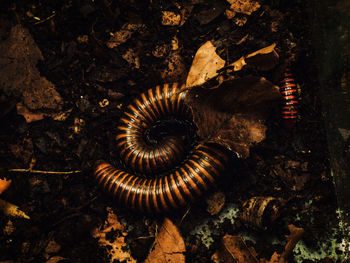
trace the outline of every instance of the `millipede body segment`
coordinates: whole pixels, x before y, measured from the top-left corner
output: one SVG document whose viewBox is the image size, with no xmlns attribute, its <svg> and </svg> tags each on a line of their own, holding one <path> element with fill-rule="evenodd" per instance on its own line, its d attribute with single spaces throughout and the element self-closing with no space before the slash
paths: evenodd
<svg viewBox="0 0 350 263">
<path fill-rule="evenodd" d="M 183 206 L 192 201 L 210 187 L 224 171 L 228 161 L 228 155 L 220 145 L 205 143 L 197 145 L 189 157 L 185 158 L 185 148 L 181 138 L 173 137 L 166 137 L 155 143 L 151 143 L 145 139 L 144 135 L 147 129 L 150 129 L 155 122 L 169 116 L 179 117 L 191 120 L 192 116 L 190 109 L 184 103 L 185 96 L 184 87 L 174 83 L 155 87 L 142 94 L 129 105 L 120 120 L 116 137 L 117 147 L 122 161 L 134 172 L 130 172 L 119 169 L 106 162 L 99 161 L 94 170 L 94 175 L 99 185 L 108 193 L 115 197 L 118 202 L 129 208 L 150 212 L 162 212 Z M 165 175 L 156 177 L 150 175 L 168 171 Z M 142 173 L 147 176 L 139 176 L 138 173 Z"/>
<path fill-rule="evenodd" d="M 281 79 L 280 86 L 280 91 L 282 95 L 282 113 L 281 111 L 282 116 L 283 124 L 287 129 L 291 129 L 295 126 L 298 114 L 298 109 L 299 105 L 298 96 L 297 85 L 295 80 L 293 77 L 291 72 L 289 68 L 287 68 L 283 74 L 282 81 Z"/>
</svg>

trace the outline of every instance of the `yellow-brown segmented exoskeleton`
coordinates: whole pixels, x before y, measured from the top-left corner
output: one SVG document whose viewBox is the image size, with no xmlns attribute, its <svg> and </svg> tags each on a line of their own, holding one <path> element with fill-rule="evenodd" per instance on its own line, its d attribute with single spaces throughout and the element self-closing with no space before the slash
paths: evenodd
<svg viewBox="0 0 350 263">
<path fill-rule="evenodd" d="M 148 129 L 157 121 L 170 115 L 181 117 L 191 120 L 192 116 L 190 109 L 184 104 L 186 93 L 182 92 L 185 86 L 174 83 L 155 87 L 142 94 L 129 105 L 120 120 L 116 137 L 117 146 L 122 161 L 133 170 L 135 174 L 116 168 L 110 164 L 99 160 L 94 169 L 94 175 L 99 185 L 108 193 L 114 196 L 118 202 L 130 208 L 148 212 L 163 212 L 186 205 L 200 195 L 217 181 L 217 179 L 224 171 L 229 158 L 225 149 L 214 143 L 204 143 L 197 145 L 188 158 L 184 161 L 184 146 L 181 139 L 173 137 L 167 137 L 154 145 L 150 145 L 144 138 L 144 132 Z M 148 178 L 135 173 L 153 174 L 165 171 L 170 171 L 163 176 Z M 173 169 L 176 164 L 180 164 L 177 168 Z"/>
</svg>

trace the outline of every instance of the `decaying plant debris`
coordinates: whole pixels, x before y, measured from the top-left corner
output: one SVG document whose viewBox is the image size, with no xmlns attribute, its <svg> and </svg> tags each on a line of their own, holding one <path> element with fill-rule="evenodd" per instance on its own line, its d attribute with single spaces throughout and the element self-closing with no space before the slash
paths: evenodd
<svg viewBox="0 0 350 263">
<path fill-rule="evenodd" d="M 345 258 L 336 215 L 336 200 L 329 169 L 328 155 L 319 104 L 316 64 L 307 17 L 311 10 L 306 1 L 296 3 L 268 2 L 248 0 L 186 1 L 63 1 L 55 3 L 39 1 L 18 1 L 1 7 L 0 40 L 0 119 L 2 123 L 0 144 L 1 164 L 0 201 L 0 262 L 280 262 L 334 262 Z M 179 130 L 180 136 L 186 137 L 188 132 L 197 141 L 218 143 L 232 152 L 232 159 L 226 175 L 213 191 L 189 206 L 165 215 L 145 215 L 117 207 L 112 199 L 100 192 L 92 178 L 91 169 L 97 159 L 104 159 L 116 165 L 119 161 L 114 145 L 116 123 L 128 103 L 146 89 L 167 82 L 186 82 L 186 103 L 192 110 L 194 124 L 176 122 L 156 123 L 153 131 Z M 300 113 L 296 127 L 289 132 L 281 125 L 279 105 L 281 98 L 277 82 L 286 66 L 291 67 L 302 91 Z M 190 131 L 181 131 L 185 125 Z"/>
</svg>

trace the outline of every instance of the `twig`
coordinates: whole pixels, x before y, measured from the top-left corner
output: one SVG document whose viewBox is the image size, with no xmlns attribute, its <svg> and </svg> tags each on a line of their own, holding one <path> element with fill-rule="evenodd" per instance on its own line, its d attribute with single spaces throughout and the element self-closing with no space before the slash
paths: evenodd
<svg viewBox="0 0 350 263">
<path fill-rule="evenodd" d="M 50 16 L 45 18 L 45 19 L 40 20 L 34 23 L 34 25 L 37 25 L 45 22 L 51 19 L 56 16 L 56 12 L 54 10 L 51 16 L 50 14 Z"/>
<path fill-rule="evenodd" d="M 189 212 L 191 208 L 191 206 L 189 206 L 185 213 L 182 217 L 180 221 L 180 225 L 181 225 L 183 221 Z"/>
<path fill-rule="evenodd" d="M 12 172 L 27 172 L 32 173 L 49 174 L 72 174 L 81 173 L 81 170 L 67 171 L 44 171 L 40 170 L 24 169 L 10 169 L 7 171 Z"/>
</svg>

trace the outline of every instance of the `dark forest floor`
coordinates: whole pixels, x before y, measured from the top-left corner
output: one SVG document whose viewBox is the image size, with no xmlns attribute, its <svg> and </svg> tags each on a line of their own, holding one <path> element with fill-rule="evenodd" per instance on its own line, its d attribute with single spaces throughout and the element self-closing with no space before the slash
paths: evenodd
<svg viewBox="0 0 350 263">
<path fill-rule="evenodd" d="M 179 228 L 186 245 L 186 262 L 211 262 L 211 257 L 220 246 L 223 234 L 242 235 L 249 247 L 253 245 L 259 258 L 269 259 L 274 252 L 283 252 L 289 223 L 304 229 L 305 233 L 288 262 L 329 262 L 342 258 L 341 244 L 342 236 L 338 228 L 337 207 L 330 170 L 328 150 L 318 91 L 316 58 L 313 50 L 309 7 L 305 1 L 260 1 L 261 7 L 250 15 L 237 13 L 234 18 L 228 19 L 224 12 L 229 5 L 226 1 L 93 1 L 77 0 L 51 1 L 17 0 L 0 8 L 0 41 L 7 38 L 11 28 L 19 23 L 28 30 L 42 53 L 43 58 L 36 66 L 41 75 L 53 84 L 60 97 L 59 106 L 39 107 L 33 112 L 46 114 L 46 118 L 28 123 L 16 110 L 16 104 L 23 101 L 23 95 L 0 86 L 1 103 L 0 156 L 1 176 L 13 181 L 1 198 L 20 207 L 31 219 L 0 216 L 0 262 L 112 262 L 107 251 L 91 233 L 94 228 L 103 225 L 109 213 L 114 213 L 123 227 L 108 233 L 107 238 L 112 241 L 125 236 L 123 248 L 130 251 L 131 257 L 142 263 L 149 253 L 164 215 L 146 215 L 118 207 L 110 197 L 100 191 L 92 177 L 92 167 L 99 158 L 118 163 L 114 146 L 115 124 L 125 107 L 138 94 L 158 84 L 185 80 L 197 49 L 208 40 L 214 40 L 223 59 L 230 63 L 245 55 L 274 43 L 281 62 L 290 64 L 295 78 L 302 89 L 298 123 L 290 132 L 281 125 L 278 112 L 274 112 L 269 119 L 266 139 L 252 148 L 249 158 L 238 160 L 235 166 L 213 192 L 219 191 L 225 195 L 225 205 L 219 214 L 211 215 L 206 211 L 207 205 L 205 197 L 188 207 L 166 215 Z M 254 196 L 276 197 L 285 200 L 282 215 L 265 231 L 253 229 L 242 222 L 237 214 L 243 202 Z M 162 11 L 183 12 L 183 24 L 172 26 L 162 25 Z M 54 174 L 26 172 L 9 172 L 8 169 L 27 169 L 32 165 L 32 170 L 51 171 L 82 171 L 70 174 Z M 56 112 L 67 112 L 67 117 L 60 121 L 49 117 Z M 253 69 L 239 72 L 240 76 L 259 73 Z M 122 31 L 125 42 L 112 39 Z M 263 75 L 272 81 L 272 72 Z M 242 44 L 236 44 L 247 35 L 247 40 Z"/>
</svg>

